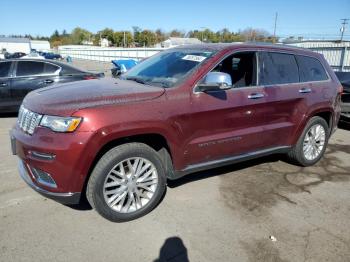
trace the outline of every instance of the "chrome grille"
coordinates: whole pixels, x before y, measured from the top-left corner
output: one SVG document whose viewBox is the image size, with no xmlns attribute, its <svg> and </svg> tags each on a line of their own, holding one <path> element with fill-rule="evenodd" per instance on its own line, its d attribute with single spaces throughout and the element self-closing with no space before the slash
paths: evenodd
<svg viewBox="0 0 350 262">
<path fill-rule="evenodd" d="M 19 112 L 17 121 L 20 128 L 25 132 L 31 135 L 33 134 L 35 129 L 39 124 L 42 117 L 42 115 L 36 113 L 29 110 L 22 106 L 21 105 Z"/>
</svg>

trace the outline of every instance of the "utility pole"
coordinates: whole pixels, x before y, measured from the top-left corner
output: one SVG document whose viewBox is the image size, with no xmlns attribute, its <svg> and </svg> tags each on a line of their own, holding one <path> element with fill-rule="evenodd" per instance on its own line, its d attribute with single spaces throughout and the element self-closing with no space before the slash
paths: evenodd
<svg viewBox="0 0 350 262">
<path fill-rule="evenodd" d="M 123 35 L 123 46 L 125 49 L 126 45 L 126 33 L 124 30 Z"/>
<path fill-rule="evenodd" d="M 348 20 L 350 19 L 341 19 L 342 23 L 342 26 L 340 30 L 341 32 L 341 37 L 340 41 L 342 42 L 345 30 L 346 28 L 347 23 L 348 25 Z"/>
<path fill-rule="evenodd" d="M 202 31 L 201 32 L 201 40 L 203 44 L 204 42 L 204 30 L 207 28 L 205 27 L 201 27 Z"/>
<path fill-rule="evenodd" d="M 275 15 L 274 28 L 273 39 L 273 43 L 277 42 L 276 41 L 276 34 L 277 22 L 278 14 L 276 11 Z"/>
</svg>

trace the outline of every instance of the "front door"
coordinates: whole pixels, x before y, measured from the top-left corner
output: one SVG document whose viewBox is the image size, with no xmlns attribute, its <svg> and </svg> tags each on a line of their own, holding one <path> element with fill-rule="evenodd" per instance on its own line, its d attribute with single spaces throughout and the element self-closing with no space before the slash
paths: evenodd
<svg viewBox="0 0 350 262">
<path fill-rule="evenodd" d="M 210 161 L 227 157 L 258 151 L 270 147 L 270 139 L 265 132 L 267 99 L 264 88 L 257 86 L 257 73 L 256 52 L 242 52 L 236 53 L 226 58 L 212 70 L 226 73 L 231 75 L 233 84 L 233 88 L 225 91 L 207 92 L 207 93 L 200 92 L 192 94 L 192 113 L 191 118 L 194 131 L 187 147 L 187 161 L 192 164 Z"/>
</svg>

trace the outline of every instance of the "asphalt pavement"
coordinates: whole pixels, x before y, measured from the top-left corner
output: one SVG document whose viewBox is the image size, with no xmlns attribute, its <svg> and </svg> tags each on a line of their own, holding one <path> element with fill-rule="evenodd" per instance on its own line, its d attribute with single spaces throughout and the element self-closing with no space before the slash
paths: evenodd
<svg viewBox="0 0 350 262">
<path fill-rule="evenodd" d="M 339 129 L 332 138 L 325 156 L 315 167 L 302 168 L 285 163 L 280 156 L 273 156 L 191 175 L 169 184 L 166 195 L 158 207 L 148 215 L 135 221 L 120 224 L 110 222 L 102 218 L 86 204 L 75 207 L 64 206 L 41 196 L 28 187 L 18 175 L 16 157 L 11 155 L 8 131 L 15 122 L 15 116 L 1 116 L 0 122 L 0 261 L 199 261 L 333 261 L 349 261 L 350 255 L 350 130 Z"/>
</svg>

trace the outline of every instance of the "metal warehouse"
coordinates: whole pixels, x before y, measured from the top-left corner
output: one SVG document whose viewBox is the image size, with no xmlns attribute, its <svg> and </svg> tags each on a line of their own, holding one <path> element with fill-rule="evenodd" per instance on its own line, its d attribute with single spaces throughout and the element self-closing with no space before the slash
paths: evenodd
<svg viewBox="0 0 350 262">
<path fill-rule="evenodd" d="M 16 38 L 4 37 L 0 37 L 0 51 L 5 49 L 7 52 L 12 53 L 17 52 L 30 53 L 31 47 L 29 38 Z"/>
<path fill-rule="evenodd" d="M 4 37 L 0 37 L 0 51 L 5 50 L 10 53 L 21 52 L 26 53 L 26 54 L 30 53 L 31 49 L 35 49 L 38 51 L 46 51 L 50 50 L 50 44 L 48 41 L 44 40 L 31 40 L 28 38 L 18 38 Z"/>
</svg>

